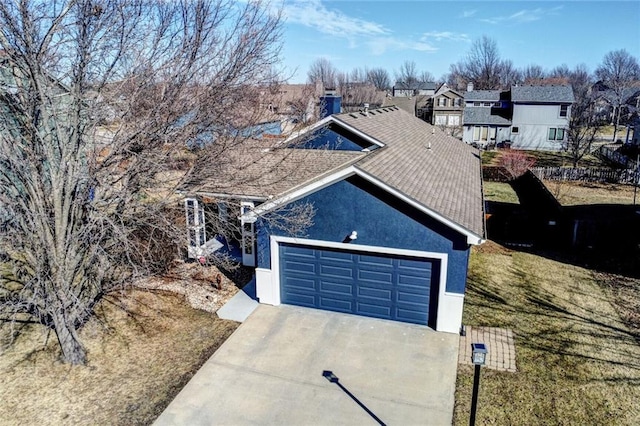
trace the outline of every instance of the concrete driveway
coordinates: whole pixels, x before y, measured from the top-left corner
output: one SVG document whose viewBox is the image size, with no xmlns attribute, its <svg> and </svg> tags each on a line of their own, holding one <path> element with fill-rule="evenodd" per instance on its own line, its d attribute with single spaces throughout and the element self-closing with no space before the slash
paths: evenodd
<svg viewBox="0 0 640 426">
<path fill-rule="evenodd" d="M 438 333 L 426 327 L 297 307 L 260 305 L 236 331 L 205 364 L 156 421 L 154 425 L 236 425 L 259 424 L 288 425 L 354 424 L 421 425 L 452 425 L 459 335 Z M 333 383 L 322 376 L 324 371 L 331 371 L 339 380 Z"/>
</svg>

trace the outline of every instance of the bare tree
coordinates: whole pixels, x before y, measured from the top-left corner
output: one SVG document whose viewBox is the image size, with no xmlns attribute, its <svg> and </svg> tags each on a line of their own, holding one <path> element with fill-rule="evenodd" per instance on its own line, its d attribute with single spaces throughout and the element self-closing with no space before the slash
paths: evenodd
<svg viewBox="0 0 640 426">
<path fill-rule="evenodd" d="M 367 81 L 375 86 L 379 90 L 388 90 L 391 86 L 391 82 L 389 74 L 384 68 L 373 68 L 367 71 Z"/>
<path fill-rule="evenodd" d="M 345 73 L 339 72 L 337 75 L 337 87 L 339 92 L 342 97 L 342 106 L 345 111 L 356 111 L 362 108 L 365 103 L 369 104 L 372 107 L 382 104 L 383 96 L 376 88 L 375 86 L 366 81 L 361 79 L 364 73 L 362 70 L 355 69 L 350 73 Z"/>
<path fill-rule="evenodd" d="M 396 71 L 395 75 L 397 82 L 402 82 L 406 85 L 408 89 L 413 90 L 417 89 L 419 82 L 420 82 L 418 73 L 416 63 L 413 61 L 406 60 L 401 64 L 399 69 Z"/>
<path fill-rule="evenodd" d="M 77 331 L 93 313 L 93 307 L 103 295 L 165 263 L 156 249 L 163 248 L 173 257 L 177 251 L 175 218 L 185 217 L 177 208 L 174 189 L 181 184 L 182 174 L 173 173 L 169 166 L 186 145 L 212 139 L 219 152 L 242 142 L 238 130 L 260 119 L 258 90 L 251 89 L 273 83 L 280 47 L 280 16 L 268 13 L 262 2 L 118 0 L 52 2 L 0 2 L 1 87 L 0 92 L 0 236 L 0 320 L 7 321 L 25 320 L 40 323 L 55 333 L 65 362 L 82 365 L 87 357 Z"/>
<path fill-rule="evenodd" d="M 497 89 L 501 88 L 501 82 L 500 77 L 503 70 L 503 62 L 500 57 L 496 41 L 484 35 L 483 37 L 474 41 L 470 50 L 464 59 L 456 64 L 452 64 L 450 70 L 450 74 L 461 77 L 466 82 L 473 82 L 476 89 L 484 90 Z"/>
<path fill-rule="evenodd" d="M 419 74 L 419 78 L 420 82 L 434 82 L 435 80 L 435 76 L 434 78 L 433 74 L 428 71 L 423 71 Z"/>
<path fill-rule="evenodd" d="M 500 79 L 499 79 L 501 87 L 507 88 L 515 84 L 521 83 L 522 79 L 522 74 L 518 69 L 514 67 L 511 60 L 503 60 L 500 64 L 500 69 L 499 73 Z"/>
<path fill-rule="evenodd" d="M 599 131 L 603 124 L 602 120 L 596 115 L 594 106 L 595 102 L 594 96 L 591 90 L 592 84 L 592 78 L 585 64 L 579 64 L 572 70 L 568 71 L 566 78 L 571 85 L 573 90 L 575 101 L 572 105 L 569 126 L 567 130 L 567 138 L 565 147 L 571 158 L 573 167 L 577 167 L 580 160 L 586 155 L 590 153 L 594 142 Z"/>
<path fill-rule="evenodd" d="M 521 75 L 523 83 L 531 85 L 534 84 L 539 84 L 542 80 L 546 78 L 546 74 L 541 66 L 534 64 L 530 64 L 521 71 Z"/>
<path fill-rule="evenodd" d="M 308 82 L 314 84 L 318 83 L 322 84 L 323 88 L 335 88 L 337 84 L 337 77 L 338 71 L 328 59 L 324 58 L 319 58 L 311 64 L 307 74 L 308 78 Z"/>
<path fill-rule="evenodd" d="M 574 103 L 571 108 L 571 115 L 567 132 L 566 149 L 570 156 L 572 161 L 573 167 L 577 167 L 580 160 L 586 155 L 590 153 L 594 141 L 598 132 L 602 126 L 602 122 L 593 116 L 593 110 L 591 107 L 591 102 L 585 101 Z"/>
<path fill-rule="evenodd" d="M 557 66 L 550 71 L 548 77 L 553 78 L 564 78 L 568 79 L 571 73 L 571 71 L 567 65 L 566 64 L 562 64 L 562 65 Z"/>
<path fill-rule="evenodd" d="M 611 89 L 611 95 L 609 99 L 614 109 L 614 127 L 613 140 L 615 141 L 620 120 L 621 110 L 625 100 L 625 92 L 635 81 L 640 79 L 640 66 L 637 59 L 622 48 L 621 50 L 611 51 L 605 55 L 602 62 L 595 72 L 597 77 Z"/>
</svg>

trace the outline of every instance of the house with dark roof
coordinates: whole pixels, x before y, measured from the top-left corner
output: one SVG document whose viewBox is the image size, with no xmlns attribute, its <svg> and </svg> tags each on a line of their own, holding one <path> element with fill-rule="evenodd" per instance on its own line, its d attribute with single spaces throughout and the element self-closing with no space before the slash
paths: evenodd
<svg viewBox="0 0 640 426">
<path fill-rule="evenodd" d="M 511 136 L 510 132 L 511 124 L 512 110 L 508 92 L 497 90 L 471 90 L 466 92 L 465 97 L 465 106 L 463 114 L 463 141 L 466 143 L 484 147 L 503 143 L 510 140 Z"/>
<path fill-rule="evenodd" d="M 240 200 L 237 214 L 228 214 L 229 219 L 238 218 L 243 263 L 256 267 L 256 293 L 261 304 L 287 304 L 426 325 L 440 331 L 456 333 L 460 331 L 470 248 L 485 241 L 485 228 L 479 151 L 394 105 L 352 113 L 332 114 L 274 146 L 256 146 L 239 153 L 238 158 L 254 155 L 250 166 L 234 170 L 234 162 L 228 162 L 228 172 L 206 182 L 192 183 L 184 189 L 190 232 L 206 228 L 206 213 L 199 213 L 199 204 L 214 200 Z M 308 207 L 313 208 L 313 218 L 301 233 L 278 225 L 281 212 L 301 211 Z M 195 255 L 206 255 L 207 237 L 191 233 L 189 250 Z"/>
<path fill-rule="evenodd" d="M 434 125 L 447 128 L 458 128 L 462 126 L 462 118 L 465 101 L 463 93 L 457 91 L 452 89 L 446 84 L 442 84 L 426 105 L 425 116 L 425 120 Z"/>
<path fill-rule="evenodd" d="M 512 86 L 509 91 L 474 90 L 466 92 L 465 99 L 463 141 L 482 146 L 504 143 L 508 143 L 512 148 L 534 150 L 560 150 L 566 148 L 568 126 L 574 97 L 571 86 Z"/>
<path fill-rule="evenodd" d="M 392 89 L 392 95 L 395 97 L 410 97 L 418 95 L 425 95 L 430 96 L 434 95 L 437 85 L 435 82 L 415 82 L 411 83 L 402 81 L 397 81 Z"/>
</svg>

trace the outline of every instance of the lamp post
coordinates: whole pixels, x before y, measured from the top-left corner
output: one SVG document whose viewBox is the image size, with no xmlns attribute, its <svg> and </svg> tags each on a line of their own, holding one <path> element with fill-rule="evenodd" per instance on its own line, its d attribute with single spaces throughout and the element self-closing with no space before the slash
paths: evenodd
<svg viewBox="0 0 640 426">
<path fill-rule="evenodd" d="M 472 343 L 472 362 L 475 366 L 474 379 L 472 397 L 470 420 L 470 426 L 474 426 L 475 422 L 477 406 L 477 402 L 480 378 L 480 370 L 482 365 L 485 365 L 488 352 L 484 343 Z"/>
</svg>

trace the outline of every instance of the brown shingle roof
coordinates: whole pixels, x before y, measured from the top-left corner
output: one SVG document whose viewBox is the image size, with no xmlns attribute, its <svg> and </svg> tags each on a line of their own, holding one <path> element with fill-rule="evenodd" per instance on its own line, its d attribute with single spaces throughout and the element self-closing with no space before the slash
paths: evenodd
<svg viewBox="0 0 640 426">
<path fill-rule="evenodd" d="M 478 150 L 458 140 L 447 135 L 439 129 L 397 108 L 382 108 L 371 111 L 367 117 L 360 114 L 341 114 L 333 117 L 338 120 L 361 131 L 387 145 L 375 151 L 357 163 L 356 167 L 382 181 L 410 198 L 479 236 L 484 237 L 484 224 L 481 171 L 481 165 Z"/>
<path fill-rule="evenodd" d="M 244 144 L 248 146 L 237 146 L 216 157 L 215 164 L 203 166 L 213 169 L 200 173 L 192 173 L 192 178 L 184 185 L 183 190 L 190 193 L 247 197 L 265 200 L 285 193 L 292 189 L 311 182 L 326 174 L 346 166 L 367 154 L 362 152 L 285 148 L 265 148 L 259 144 Z"/>
</svg>

